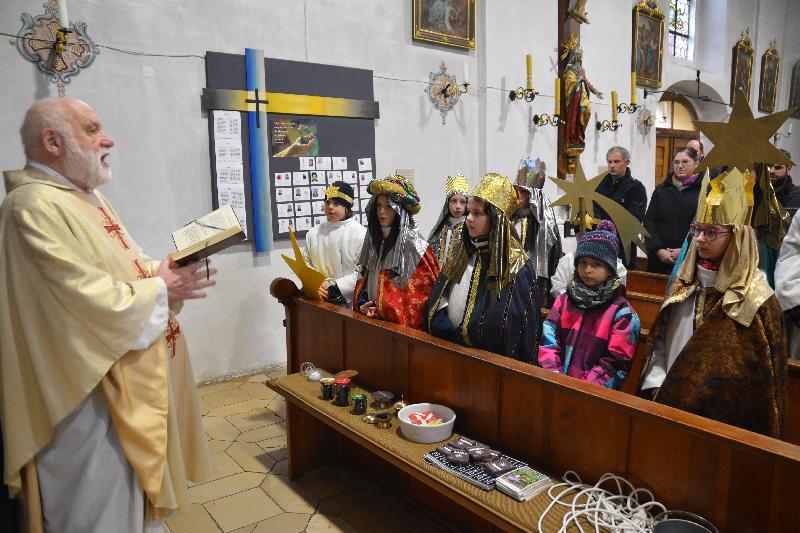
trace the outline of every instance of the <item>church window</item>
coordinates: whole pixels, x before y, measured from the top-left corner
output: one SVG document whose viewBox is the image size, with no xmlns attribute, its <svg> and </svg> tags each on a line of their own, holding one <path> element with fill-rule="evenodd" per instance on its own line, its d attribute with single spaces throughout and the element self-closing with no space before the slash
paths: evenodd
<svg viewBox="0 0 800 533">
<path fill-rule="evenodd" d="M 692 12 L 691 0 L 670 0 L 670 7 L 668 37 L 668 48 L 671 55 L 678 58 L 690 60 L 690 43 L 693 32 L 691 25 L 691 18 Z"/>
</svg>

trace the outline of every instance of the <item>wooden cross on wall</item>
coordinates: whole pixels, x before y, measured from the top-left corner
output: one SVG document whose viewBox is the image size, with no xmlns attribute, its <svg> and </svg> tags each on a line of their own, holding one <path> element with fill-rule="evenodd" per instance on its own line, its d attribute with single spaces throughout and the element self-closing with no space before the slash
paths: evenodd
<svg viewBox="0 0 800 533">
<path fill-rule="evenodd" d="M 270 243 L 270 217 L 269 182 L 267 170 L 267 131 L 261 126 L 266 123 L 267 113 L 354 118 L 379 119 L 379 105 L 376 101 L 270 92 L 266 91 L 266 76 L 263 50 L 247 48 L 245 52 L 246 72 L 246 90 L 216 89 L 204 88 L 201 103 L 203 110 L 224 110 L 248 112 L 250 155 L 253 201 L 252 206 L 256 252 L 266 252 Z"/>
</svg>

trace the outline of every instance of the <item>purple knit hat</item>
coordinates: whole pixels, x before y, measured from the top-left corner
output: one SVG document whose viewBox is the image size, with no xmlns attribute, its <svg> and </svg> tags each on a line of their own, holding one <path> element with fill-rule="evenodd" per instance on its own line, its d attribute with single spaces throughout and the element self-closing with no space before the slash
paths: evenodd
<svg viewBox="0 0 800 533">
<path fill-rule="evenodd" d="M 617 260 L 619 249 L 618 239 L 615 225 L 610 220 L 602 220 L 594 231 L 590 231 L 584 234 L 579 240 L 575 254 L 575 266 L 577 267 L 579 258 L 584 257 L 591 257 L 600 261 L 607 265 L 613 274 L 617 275 Z"/>
</svg>

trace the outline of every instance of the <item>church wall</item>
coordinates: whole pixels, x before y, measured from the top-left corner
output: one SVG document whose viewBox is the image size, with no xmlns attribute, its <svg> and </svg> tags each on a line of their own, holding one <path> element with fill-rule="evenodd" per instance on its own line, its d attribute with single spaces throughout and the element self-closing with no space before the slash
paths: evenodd
<svg viewBox="0 0 800 533">
<path fill-rule="evenodd" d="M 414 168 L 423 206 L 418 222 L 426 233 L 441 209 L 444 176 L 462 171 L 473 184 L 487 170 L 512 176 L 523 155 L 543 157 L 552 176 L 556 167 L 556 127 L 530 125 L 535 113 L 552 113 L 557 54 L 556 2 L 531 2 L 527 0 L 479 1 L 478 49 L 470 52 L 411 42 L 411 2 L 347 0 L 232 2 L 199 1 L 188 4 L 165 2 L 70 0 L 71 17 L 87 21 L 89 34 L 99 43 L 132 50 L 201 55 L 207 50 L 242 54 L 245 47 L 263 48 L 270 57 L 374 69 L 375 97 L 381 104 L 381 118 L 376 121 L 376 175 L 384 175 L 398 168 Z M 98 111 L 117 146 L 113 149 L 114 181 L 104 189 L 139 244 L 151 255 L 161 258 L 173 249 L 169 232 L 211 209 L 207 119 L 200 111 L 199 97 L 206 80 L 203 59 L 142 57 L 106 50 L 67 87 L 67 95 L 87 100 Z M 180 317 L 198 380 L 208 380 L 285 362 L 283 310 L 267 292 L 270 280 L 290 273 L 280 256 L 289 246 L 279 242 L 273 252 L 255 257 L 246 243 L 214 256 L 218 283 L 203 302 L 188 302 Z M 617 144 L 631 148 L 633 173 L 652 192 L 655 127 L 646 138 L 636 131 L 635 115 L 620 115 L 624 126 L 615 133 L 596 133 L 594 120 L 610 119 L 610 92 L 617 89 L 620 102 L 628 102 L 630 82 L 631 2 L 622 6 L 619 0 L 589 0 L 587 8 L 591 24 L 583 26 L 584 65 L 590 81 L 606 95 L 602 101 L 592 96 L 592 116 L 581 161 L 588 176 L 594 176 L 604 164 L 606 149 Z M 783 55 L 779 109 L 788 101 L 788 77 L 800 50 L 800 38 L 791 21 L 800 21 L 800 4 L 783 0 L 705 0 L 698 9 L 724 6 L 725 16 L 715 12 L 702 20 L 725 36 L 706 37 L 696 64 L 678 64 L 664 55 L 664 87 L 695 78 L 694 68 L 702 69 L 702 81 L 727 101 L 730 81 L 730 49 L 741 30 L 755 21 L 770 29 L 752 33 L 758 41 L 753 87 L 757 87 L 763 43 L 777 36 Z M 55 87 L 19 56 L 13 45 L 0 48 L 0 110 L 2 114 L 0 168 L 18 168 L 25 163 L 16 133 L 25 109 L 38 98 L 56 95 Z M 461 82 L 461 63 L 468 61 L 472 86 L 443 124 L 424 93 L 429 72 L 437 70 L 442 59 Z M 5 0 L 0 6 L 0 29 L 16 34 L 21 12 L 41 13 L 40 0 Z M 508 91 L 525 83 L 525 54 L 534 53 L 534 86 L 541 93 L 532 103 L 508 101 Z M 783 145 L 800 154 L 800 134 Z M 545 189 L 553 200 L 559 193 L 549 181 Z M 707 104 L 701 116 L 721 115 Z M 658 95 L 649 97 L 647 106 L 654 111 Z M 566 240 L 565 250 L 574 250 L 574 240 Z"/>
</svg>

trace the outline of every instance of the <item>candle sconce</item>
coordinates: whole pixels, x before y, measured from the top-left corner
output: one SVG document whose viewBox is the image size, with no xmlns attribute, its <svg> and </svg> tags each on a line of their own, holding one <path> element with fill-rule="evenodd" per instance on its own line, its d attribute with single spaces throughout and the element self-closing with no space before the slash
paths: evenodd
<svg viewBox="0 0 800 533">
<path fill-rule="evenodd" d="M 428 97 L 435 109 L 439 111 L 442 118 L 442 124 L 445 124 L 447 112 L 453 108 L 459 99 L 460 95 L 468 92 L 470 84 L 466 82 L 458 84 L 455 76 L 447 73 L 447 67 L 443 60 L 440 65 L 439 71 L 430 73 L 429 78 L 430 82 L 426 90 Z"/>
<path fill-rule="evenodd" d="M 529 89 L 523 89 L 521 86 L 516 89 L 509 92 L 509 97 L 512 102 L 518 99 L 523 99 L 527 102 L 532 102 L 539 93 L 539 92 L 531 88 Z"/>
<path fill-rule="evenodd" d="M 778 140 L 783 139 L 788 139 L 791 137 L 792 133 L 791 128 L 789 131 L 783 132 L 776 132 L 773 137 L 773 144 L 776 144 Z"/>
<path fill-rule="evenodd" d="M 617 105 L 617 112 L 619 113 L 632 114 L 642 108 L 642 106 L 635 103 L 621 103 Z"/>
<path fill-rule="evenodd" d="M 538 128 L 545 125 L 558 126 L 561 122 L 560 116 L 557 114 L 554 115 L 544 114 L 541 115 L 537 114 L 533 116 L 533 122 Z"/>
<path fill-rule="evenodd" d="M 596 121 L 596 129 L 601 132 L 610 131 L 615 131 L 619 129 L 623 124 L 617 120 L 612 120 L 610 121 L 606 120 L 601 121 Z"/>
</svg>

